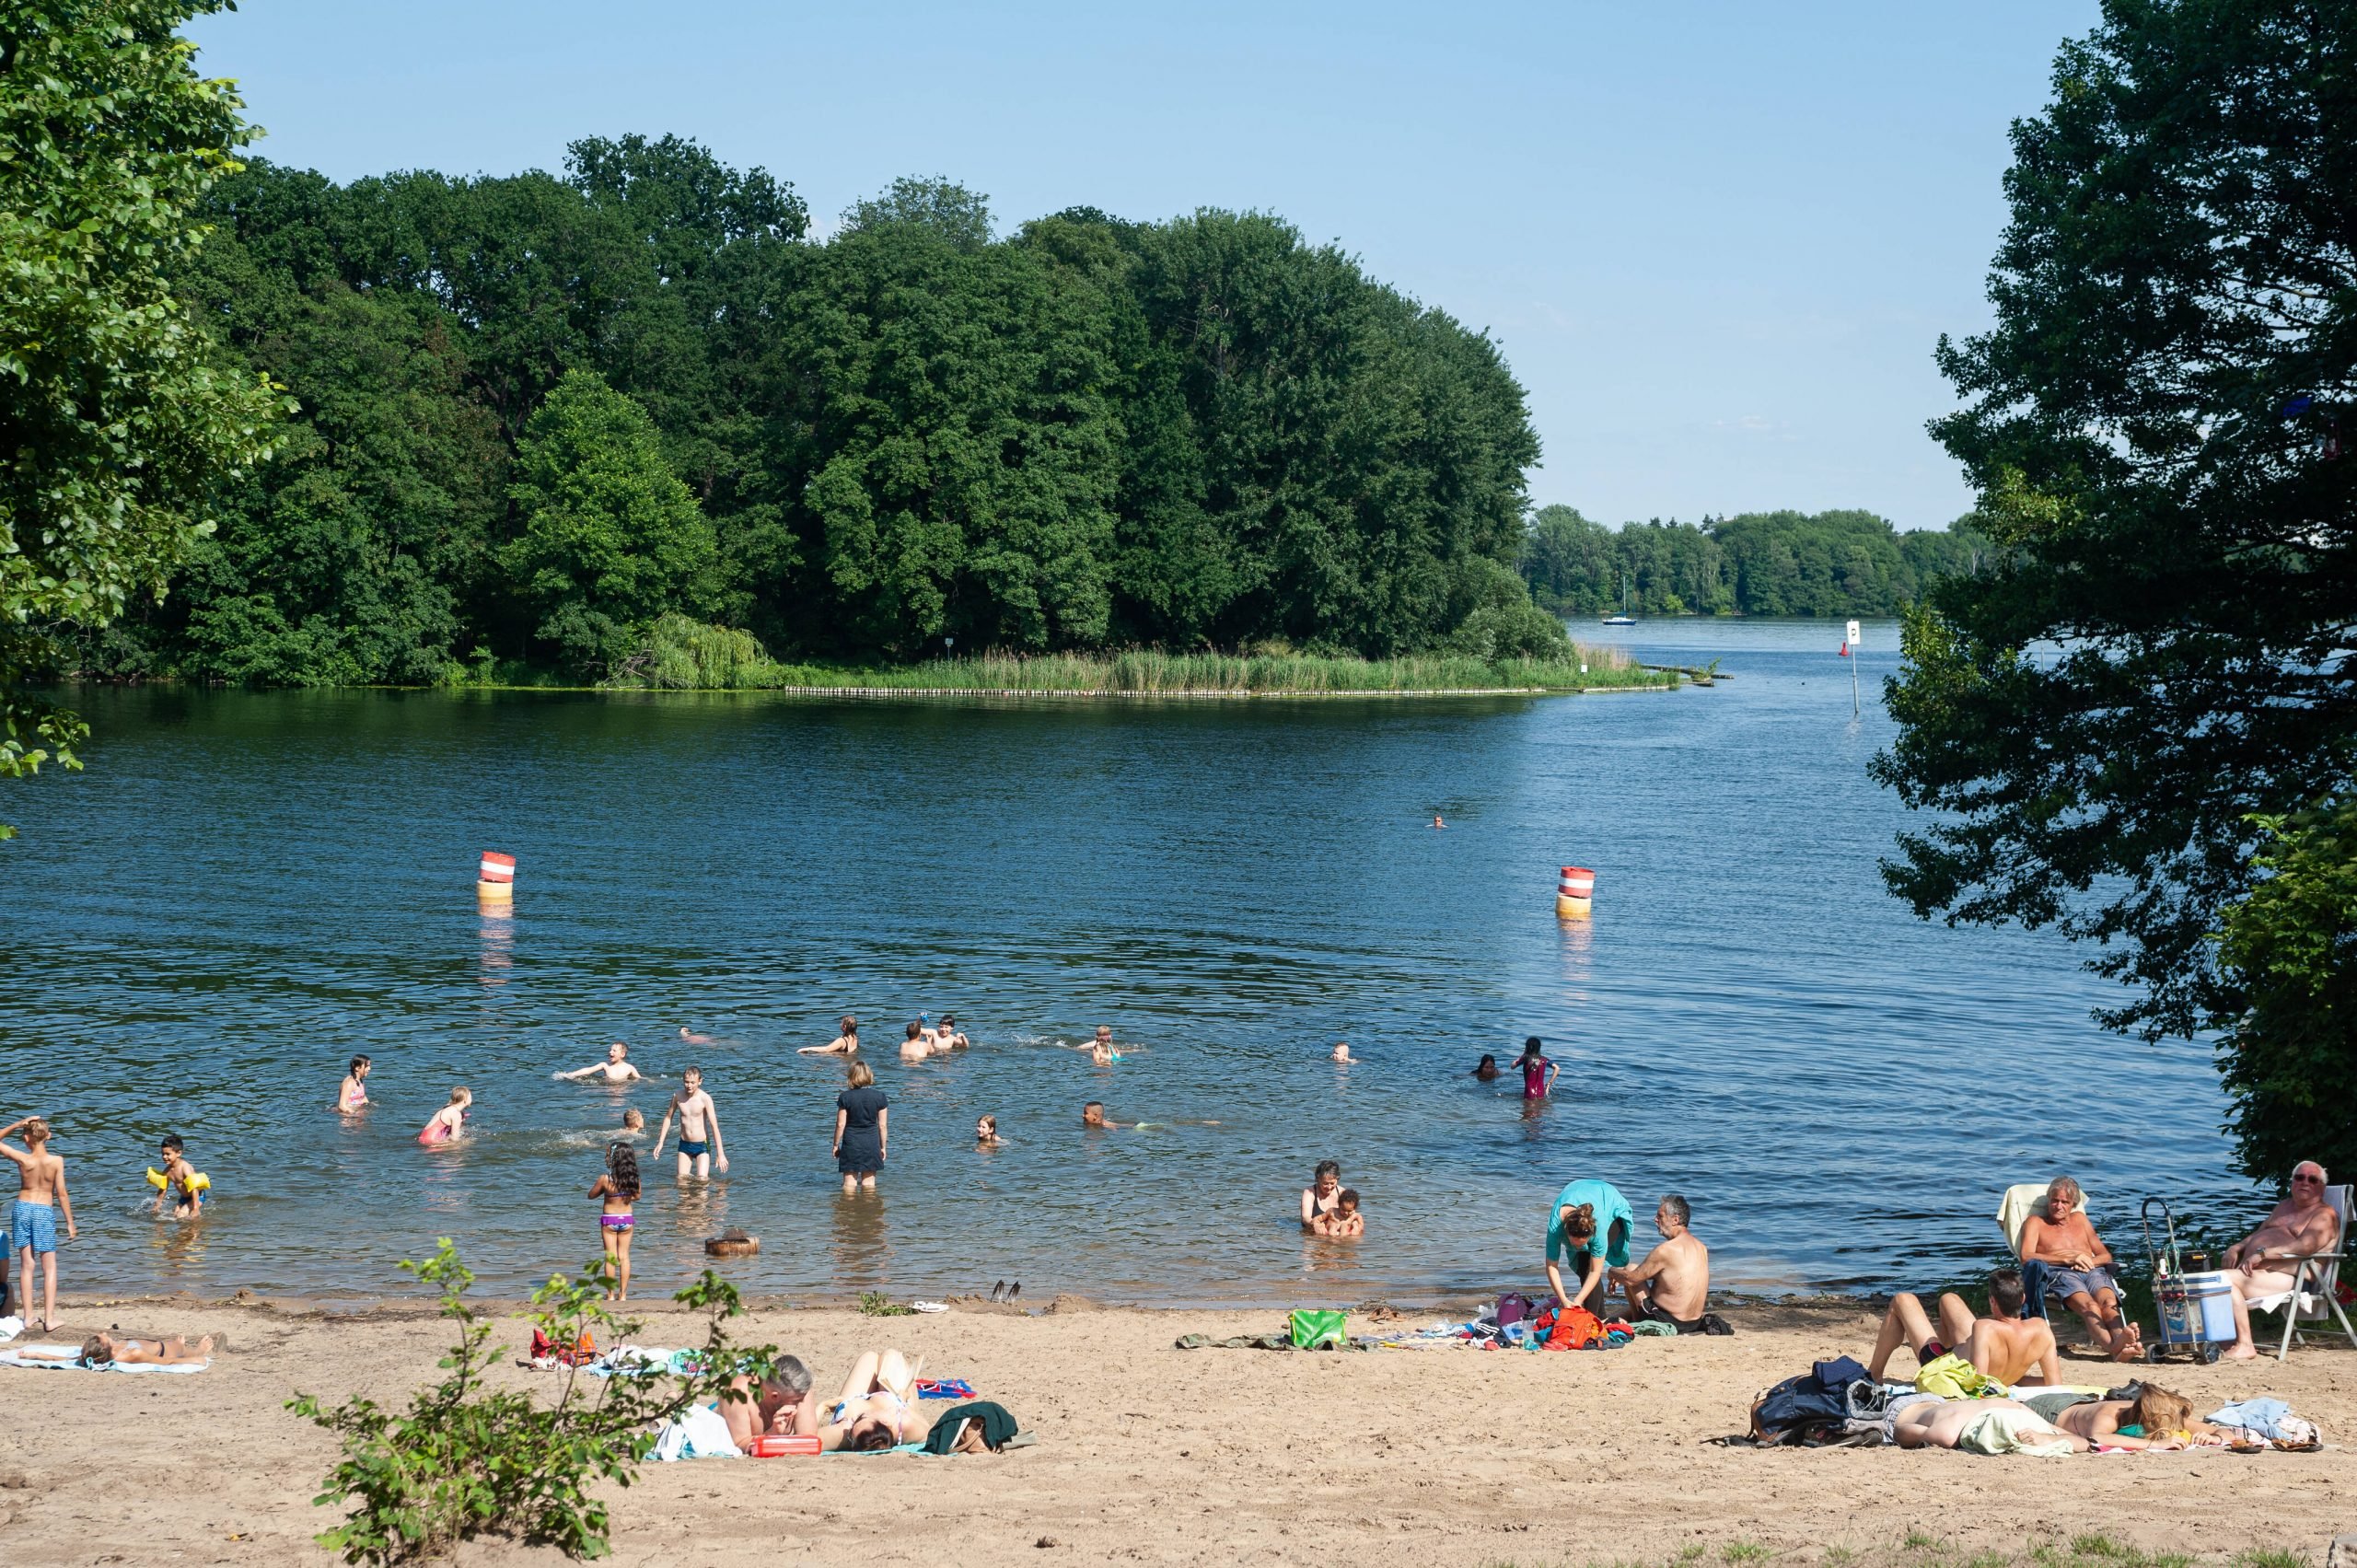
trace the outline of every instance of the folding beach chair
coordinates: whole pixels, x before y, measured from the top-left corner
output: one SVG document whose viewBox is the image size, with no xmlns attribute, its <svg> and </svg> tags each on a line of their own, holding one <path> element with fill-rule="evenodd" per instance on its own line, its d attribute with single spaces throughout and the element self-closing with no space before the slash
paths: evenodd
<svg viewBox="0 0 2357 1568">
<path fill-rule="evenodd" d="M 2324 1197 L 2338 1216 L 2333 1250 L 2286 1260 L 2293 1263 L 2293 1289 L 2272 1295 L 2247 1299 L 2249 1312 L 2280 1311 L 2283 1314 L 2283 1331 L 2278 1353 L 2279 1362 L 2285 1360 L 2293 1339 L 2305 1340 L 2299 1328 L 2302 1320 L 2322 1324 L 2328 1309 L 2353 1345 L 2357 1345 L 2357 1331 L 2338 1299 L 2338 1279 L 2351 1208 L 2351 1186 L 2344 1184 L 2328 1187 Z"/>
</svg>

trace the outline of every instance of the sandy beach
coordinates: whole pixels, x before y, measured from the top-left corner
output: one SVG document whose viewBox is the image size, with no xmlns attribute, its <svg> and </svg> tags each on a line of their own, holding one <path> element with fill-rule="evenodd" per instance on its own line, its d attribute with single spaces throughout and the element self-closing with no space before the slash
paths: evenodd
<svg viewBox="0 0 2357 1568">
<path fill-rule="evenodd" d="M 1916 1530 L 1972 1549 L 2014 1552 L 2094 1531 L 2138 1547 L 2224 1560 L 2251 1548 L 2283 1549 L 2320 1562 L 2327 1539 L 2357 1524 L 2357 1478 L 2340 1444 L 2357 1422 L 2357 1351 L 2319 1346 L 2240 1366 L 2169 1366 L 2155 1376 L 2207 1410 L 2225 1398 L 2274 1393 L 2325 1427 L 2324 1454 L 2094 1456 L 2050 1460 L 1889 1450 L 1759 1451 L 1706 1442 L 1739 1430 L 1751 1395 L 1823 1355 L 1868 1350 L 1872 1328 L 1864 1306 L 1736 1307 L 1734 1338 L 1641 1341 L 1619 1352 L 1559 1354 L 1442 1350 L 1337 1354 L 1174 1349 L 1178 1335 L 1266 1332 L 1280 1315 L 1093 1308 L 1071 1302 L 1038 1314 L 978 1307 L 880 1320 L 844 1308 L 759 1310 L 743 1330 L 806 1357 L 824 1388 L 860 1349 L 888 1342 L 927 1358 L 927 1375 L 967 1377 L 1040 1435 L 1037 1447 L 947 1460 L 892 1456 L 655 1464 L 614 1504 L 619 1563 L 862 1562 L 916 1554 L 970 1564 L 1069 1562 L 1512 1564 L 1665 1562 L 1699 1544 L 1715 1556 L 1742 1542 L 1801 1562 L 1892 1547 Z M 12 1418 L 0 1432 L 0 1560 L 12 1563 L 323 1563 L 310 1536 L 332 1517 L 309 1501 L 332 1456 L 330 1439 L 281 1408 L 295 1389 L 396 1402 L 434 1375 L 445 1326 L 420 1305 L 332 1314 L 300 1303 L 84 1298 L 60 1309 L 67 1331 L 226 1332 L 230 1348 L 191 1377 L 6 1370 Z M 695 1320 L 649 1302 L 644 1342 L 690 1343 Z M 468 1548 L 468 1562 L 556 1562 L 497 1543 Z M 2071 1359 L 2065 1374 L 2099 1383 L 2102 1364 Z"/>
</svg>

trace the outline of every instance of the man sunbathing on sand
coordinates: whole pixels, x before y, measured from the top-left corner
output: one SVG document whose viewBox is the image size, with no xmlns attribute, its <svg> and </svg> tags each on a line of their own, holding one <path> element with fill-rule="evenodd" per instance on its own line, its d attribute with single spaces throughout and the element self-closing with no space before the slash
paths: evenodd
<svg viewBox="0 0 2357 1568">
<path fill-rule="evenodd" d="M 2059 1356 L 2050 1327 L 2042 1319 L 2024 1319 L 2021 1315 L 2025 1296 L 2021 1273 L 2016 1270 L 2000 1269 L 1988 1277 L 1991 1317 L 1976 1318 L 1961 1296 L 1949 1292 L 1939 1298 L 1940 1325 L 1936 1334 L 1915 1294 L 1898 1293 L 1888 1307 L 1867 1375 L 1879 1381 L 1894 1352 L 1902 1342 L 1913 1350 L 1921 1365 L 1952 1353 L 1964 1358 L 1986 1376 L 2006 1384 L 2038 1382 L 2050 1385 L 2061 1382 Z"/>
<path fill-rule="evenodd" d="M 1897 1444 L 1905 1449 L 1935 1446 L 1954 1449 L 1968 1428 L 1988 1416 L 2003 1412 L 2018 1417 L 2029 1431 L 2047 1434 L 2055 1447 L 2068 1446 L 2071 1452 L 2085 1452 L 2090 1446 L 2084 1437 L 2060 1430 L 2036 1414 L 2027 1405 L 2007 1399 L 1924 1400 L 1906 1407 L 1892 1421 Z"/>
<path fill-rule="evenodd" d="M 610 1084 L 637 1081 L 643 1076 L 627 1059 L 628 1048 L 624 1043 L 617 1041 L 609 1046 L 606 1060 L 577 1070 L 558 1073 L 553 1075 L 560 1081 L 577 1081 L 595 1076 Z"/>
<path fill-rule="evenodd" d="M 719 1410 L 737 1446 L 742 1450 L 761 1434 L 816 1435 L 820 1427 L 818 1401 L 809 1397 L 813 1379 L 806 1365 L 797 1357 L 783 1354 L 774 1362 L 770 1375 L 755 1388 L 749 1376 L 734 1377 L 728 1387 L 745 1397 L 720 1400 Z"/>
<path fill-rule="evenodd" d="M 817 1433 L 823 1451 L 877 1451 L 923 1440 L 931 1429 L 933 1416 L 920 1405 L 915 1387 L 923 1358 L 912 1366 L 898 1350 L 865 1353 L 853 1365 L 839 1399 L 823 1411 Z"/>
</svg>

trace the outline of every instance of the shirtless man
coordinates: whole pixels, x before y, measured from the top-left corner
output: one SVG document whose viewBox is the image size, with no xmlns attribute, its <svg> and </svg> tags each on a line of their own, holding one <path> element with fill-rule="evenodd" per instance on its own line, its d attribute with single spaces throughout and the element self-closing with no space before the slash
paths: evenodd
<svg viewBox="0 0 2357 1568">
<path fill-rule="evenodd" d="M 2084 1320 L 2093 1342 L 2111 1359 L 2120 1361 L 2142 1359 L 2141 1330 L 2126 1318 L 2120 1307 L 2112 1270 L 2113 1257 L 2099 1238 L 2084 1212 L 2084 1193 L 2073 1179 L 2063 1175 L 2049 1185 L 2045 1214 L 2028 1216 L 2019 1235 L 2021 1259 L 2048 1264 L 2051 1294 L 2060 1296 Z"/>
<path fill-rule="evenodd" d="M 48 1152 L 50 1128 L 41 1117 L 26 1117 L 0 1129 L 0 1153 L 17 1165 L 21 1187 L 12 1213 L 10 1249 L 20 1263 L 19 1290 L 21 1315 L 29 1320 L 30 1295 L 36 1259 L 43 1273 L 44 1300 L 40 1330 L 47 1332 L 55 1327 L 57 1216 L 62 1210 L 68 1241 L 76 1238 L 63 1157 Z M 22 1129 L 27 1148 L 20 1150 L 4 1142 L 6 1138 Z"/>
<path fill-rule="evenodd" d="M 2006 1384 L 2038 1382 L 2050 1385 L 2061 1382 L 2059 1355 L 2050 1328 L 2043 1319 L 2021 1318 L 2025 1289 L 2019 1272 L 2004 1268 L 1989 1275 L 1991 1317 L 1977 1319 L 1960 1295 L 1949 1292 L 1939 1298 L 1939 1330 L 1936 1336 L 1918 1297 L 1910 1292 L 1898 1294 L 1887 1311 L 1867 1374 L 1878 1381 L 1897 1347 L 1904 1342 L 1925 1365 L 1950 1352 L 1963 1357 L 1986 1376 Z"/>
<path fill-rule="evenodd" d="M 830 1054 L 846 1056 L 855 1054 L 859 1049 L 857 1019 L 852 1016 L 844 1016 L 840 1021 L 840 1034 L 827 1045 L 800 1048 L 797 1054 Z"/>
<path fill-rule="evenodd" d="M 2252 1234 L 2225 1251 L 2226 1279 L 2231 1288 L 2237 1339 L 2221 1356 L 2230 1359 L 2249 1359 L 2257 1354 L 2250 1325 L 2248 1301 L 2291 1291 L 2295 1285 L 2293 1260 L 2307 1255 L 2335 1251 L 2339 1240 L 2338 1215 L 2325 1200 L 2326 1170 L 2315 1161 L 2301 1161 L 2292 1173 L 2290 1193 Z"/>
<path fill-rule="evenodd" d="M 935 1031 L 937 1045 L 941 1050 L 966 1049 L 970 1043 L 969 1038 L 957 1028 L 954 1015 L 945 1013 L 941 1025 Z"/>
<path fill-rule="evenodd" d="M 729 1170 L 714 1100 L 702 1088 L 702 1075 L 700 1067 L 687 1067 L 682 1075 L 682 1086 L 666 1108 L 650 1160 L 658 1161 L 675 1113 L 679 1118 L 680 1129 L 677 1171 L 679 1179 L 708 1179 L 715 1167 L 724 1176 Z"/>
<path fill-rule="evenodd" d="M 732 1378 L 729 1388 L 744 1396 L 740 1399 L 723 1399 L 718 1405 L 733 1441 L 742 1450 L 759 1434 L 816 1435 L 819 1426 L 818 1401 L 808 1398 L 813 1379 L 806 1365 L 797 1356 L 781 1355 L 756 1391 L 749 1376 Z"/>
<path fill-rule="evenodd" d="M 1083 1128 L 1097 1130 L 1119 1130 L 1134 1124 L 1125 1124 L 1107 1119 L 1102 1102 L 1091 1101 L 1084 1105 Z"/>
<path fill-rule="evenodd" d="M 1620 1287 L 1629 1303 L 1631 1318 L 1667 1322 L 1684 1332 L 1700 1331 L 1707 1300 L 1709 1266 L 1707 1248 L 1688 1228 L 1691 1208 L 1682 1195 L 1671 1194 L 1660 1201 L 1655 1222 L 1664 1240 L 1637 1265 L 1608 1270 L 1609 1282 Z"/>
<path fill-rule="evenodd" d="M 608 1084 L 616 1084 L 639 1081 L 643 1074 L 627 1060 L 628 1049 L 624 1043 L 617 1041 L 609 1046 L 606 1060 L 584 1068 L 554 1074 L 560 1081 L 576 1081 L 596 1076 Z"/>
<path fill-rule="evenodd" d="M 1974 1400 L 1928 1400 L 1906 1406 L 1892 1420 L 1897 1445 L 1904 1448 L 1933 1446 L 1954 1448 L 1966 1429 L 1979 1419 L 1996 1411 L 2015 1411 L 2052 1432 L 2055 1447 L 2067 1444 L 2071 1452 L 2084 1452 L 2090 1446 L 2084 1437 L 2054 1427 L 2026 1405 L 2009 1399 L 1981 1399 Z"/>
<path fill-rule="evenodd" d="M 935 1052 L 921 1022 L 913 1020 L 906 1026 L 906 1036 L 900 1048 L 900 1059 L 904 1062 L 921 1062 Z"/>
</svg>

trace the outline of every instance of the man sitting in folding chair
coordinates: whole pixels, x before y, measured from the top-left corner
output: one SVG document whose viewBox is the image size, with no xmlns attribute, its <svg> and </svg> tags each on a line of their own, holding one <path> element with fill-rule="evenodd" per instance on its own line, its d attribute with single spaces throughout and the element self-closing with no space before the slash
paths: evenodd
<svg viewBox="0 0 2357 1568">
<path fill-rule="evenodd" d="M 2310 1160 L 2294 1167 L 2289 1194 L 2249 1237 L 2225 1251 L 2226 1279 L 2233 1291 L 2237 1341 L 2221 1354 L 2227 1359 L 2255 1358 L 2250 1311 L 2281 1308 L 2287 1315 L 2279 1360 L 2283 1359 L 2304 1310 L 2319 1318 L 2328 1306 L 2355 1344 L 2357 1334 L 2334 1295 L 2349 1189 L 2331 1189 L 2335 1201 L 2328 1201 L 2325 1167 Z"/>
<path fill-rule="evenodd" d="M 2020 1227 L 2016 1253 L 2023 1261 L 2044 1264 L 2044 1292 L 2061 1299 L 2083 1319 L 2094 1345 L 2113 1361 L 2140 1360 L 2142 1354 L 2140 1328 L 2126 1318 L 2119 1303 L 2112 1267 L 2114 1260 L 2084 1213 L 2084 1192 L 2073 1178 L 2061 1175 L 2047 1187 L 2042 1211 L 2029 1214 Z"/>
</svg>

